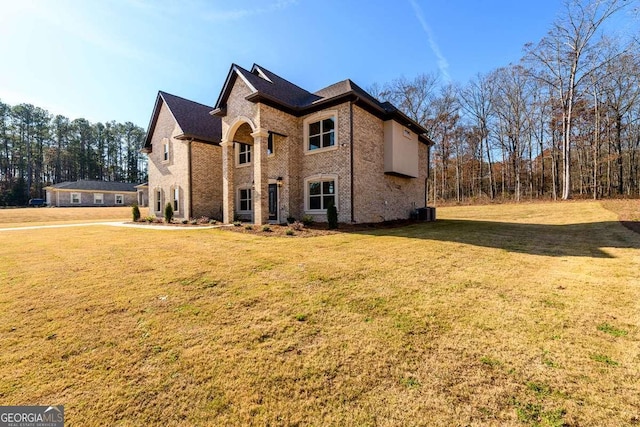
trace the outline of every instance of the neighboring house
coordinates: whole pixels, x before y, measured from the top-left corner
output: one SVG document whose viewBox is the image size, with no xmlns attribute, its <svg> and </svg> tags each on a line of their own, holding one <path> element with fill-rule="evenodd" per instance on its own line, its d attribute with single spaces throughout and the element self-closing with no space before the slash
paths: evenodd
<svg viewBox="0 0 640 427">
<path fill-rule="evenodd" d="M 339 221 L 361 223 L 407 218 L 418 208 L 426 206 L 430 141 L 424 128 L 389 103 L 381 103 L 350 80 L 342 81 L 312 94 L 256 64 L 250 71 L 233 64 L 210 116 L 208 107 L 160 92 L 156 104 L 143 151 L 149 153 L 149 205 L 160 209 L 172 196 L 178 206 L 187 205 L 182 212 L 192 217 L 202 214 L 195 205 L 222 213 L 222 220 L 228 223 L 237 218 L 261 224 L 269 222 L 283 222 L 290 216 L 298 219 L 308 214 L 318 221 L 326 221 L 327 208 L 332 202 L 337 207 Z M 199 170 L 206 170 L 206 181 L 196 174 L 194 165 L 201 163 Z"/>
<path fill-rule="evenodd" d="M 221 132 L 221 120 L 210 115 L 211 107 L 200 104 L 163 92 L 159 92 L 148 129 L 144 147 L 141 151 L 148 155 L 148 194 L 149 212 L 161 218 L 166 203 L 171 203 L 175 218 L 196 218 L 204 216 L 212 218 L 222 219 L 222 179 L 220 138 Z"/>
<path fill-rule="evenodd" d="M 136 202 L 137 198 L 136 184 L 115 182 L 83 180 L 69 182 L 64 182 L 45 187 L 46 193 L 46 202 L 48 206 L 66 207 L 77 206 L 87 207 L 88 206 L 96 207 L 103 206 L 130 206 Z"/>
</svg>

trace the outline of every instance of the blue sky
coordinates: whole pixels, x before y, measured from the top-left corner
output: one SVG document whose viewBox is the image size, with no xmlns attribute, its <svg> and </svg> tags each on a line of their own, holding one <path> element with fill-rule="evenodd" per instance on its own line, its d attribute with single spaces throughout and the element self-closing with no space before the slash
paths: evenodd
<svg viewBox="0 0 640 427">
<path fill-rule="evenodd" d="M 214 105 L 232 63 L 248 68 L 257 63 L 312 92 L 348 77 L 364 88 L 376 82 L 381 84 L 401 76 L 411 77 L 424 72 L 440 72 L 443 79 L 463 83 L 473 76 L 519 60 L 524 43 L 539 41 L 562 10 L 562 0 L 380 0 L 360 1 L 338 0 L 54 0 L 0 0 L 0 100 L 13 105 L 28 102 L 73 119 L 83 117 L 91 121 L 132 121 L 146 129 L 158 89 L 209 105 Z"/>
</svg>

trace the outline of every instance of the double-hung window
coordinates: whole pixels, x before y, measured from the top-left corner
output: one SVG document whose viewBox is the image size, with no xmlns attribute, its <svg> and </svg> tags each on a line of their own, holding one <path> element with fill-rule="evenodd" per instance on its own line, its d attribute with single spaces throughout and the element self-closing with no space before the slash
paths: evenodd
<svg viewBox="0 0 640 427">
<path fill-rule="evenodd" d="M 157 191 L 156 189 L 156 212 L 162 212 L 162 190 L 158 189 Z"/>
<path fill-rule="evenodd" d="M 103 204 L 104 202 L 104 198 L 103 193 L 94 193 L 94 204 Z"/>
<path fill-rule="evenodd" d="M 247 212 L 252 210 L 252 191 L 249 187 L 245 189 L 240 189 L 239 194 L 238 207 L 240 212 Z"/>
<path fill-rule="evenodd" d="M 70 203 L 73 204 L 80 204 L 81 202 L 81 197 L 80 193 L 71 193 L 70 198 Z"/>
<path fill-rule="evenodd" d="M 251 162 L 251 145 L 242 143 L 238 143 L 239 147 L 238 148 L 238 163 L 239 165 L 250 164 Z"/>
<path fill-rule="evenodd" d="M 124 196 L 121 194 L 116 194 L 115 197 L 115 204 L 118 205 L 123 205 L 124 203 Z"/>
<path fill-rule="evenodd" d="M 167 138 L 164 138 L 163 141 L 163 160 L 164 162 L 168 162 L 169 160 L 169 152 L 170 148 L 169 141 Z"/>
<path fill-rule="evenodd" d="M 173 208 L 174 212 L 178 212 L 179 210 L 179 198 L 180 192 L 179 187 L 175 186 L 173 190 Z"/>
</svg>

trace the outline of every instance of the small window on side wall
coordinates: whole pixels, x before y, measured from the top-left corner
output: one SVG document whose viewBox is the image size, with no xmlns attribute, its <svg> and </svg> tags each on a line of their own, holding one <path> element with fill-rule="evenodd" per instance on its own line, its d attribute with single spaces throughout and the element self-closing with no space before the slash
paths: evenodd
<svg viewBox="0 0 640 427">
<path fill-rule="evenodd" d="M 267 155 L 270 156 L 274 155 L 274 135 L 273 133 L 269 133 L 267 143 Z"/>
<path fill-rule="evenodd" d="M 81 202 L 81 197 L 80 193 L 71 193 L 70 198 L 70 203 L 73 204 L 80 204 Z"/>
<path fill-rule="evenodd" d="M 156 199 L 156 212 L 162 212 L 162 192 L 159 188 L 155 193 Z"/>
<path fill-rule="evenodd" d="M 94 204 L 103 204 L 104 202 L 104 197 L 102 193 L 94 193 Z"/>
<path fill-rule="evenodd" d="M 124 196 L 121 194 L 116 194 L 115 197 L 115 204 L 118 205 L 123 205 L 124 203 Z"/>
<path fill-rule="evenodd" d="M 166 138 L 164 138 L 163 141 L 163 161 L 165 162 L 169 161 L 169 150 L 170 152 L 169 140 Z"/>
<path fill-rule="evenodd" d="M 179 187 L 174 187 L 173 192 L 173 208 L 174 212 L 178 212 L 179 210 L 179 203 L 180 197 L 179 199 L 180 193 Z"/>
</svg>

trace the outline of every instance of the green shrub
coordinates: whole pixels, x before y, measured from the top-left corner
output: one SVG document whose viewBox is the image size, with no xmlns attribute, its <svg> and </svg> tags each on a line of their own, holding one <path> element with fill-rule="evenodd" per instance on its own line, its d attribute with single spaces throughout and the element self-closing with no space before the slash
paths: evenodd
<svg viewBox="0 0 640 427">
<path fill-rule="evenodd" d="M 150 223 L 154 222 L 156 218 L 155 217 L 150 215 L 150 216 L 145 217 L 145 221 L 149 223 Z"/>
<path fill-rule="evenodd" d="M 330 229 L 337 229 L 338 227 L 338 216 L 337 209 L 334 203 L 332 202 L 328 205 L 327 212 L 327 220 L 329 228 Z"/>
<path fill-rule="evenodd" d="M 185 225 L 188 224 L 189 221 L 186 219 L 184 219 L 180 222 Z"/>
<path fill-rule="evenodd" d="M 132 212 L 133 222 L 135 222 L 139 221 L 141 216 L 139 208 L 137 204 L 133 204 L 132 208 Z"/>
<path fill-rule="evenodd" d="M 236 227 L 240 227 L 242 225 L 241 221 L 237 221 L 237 220 L 233 222 L 233 225 Z"/>
<path fill-rule="evenodd" d="M 288 224 L 292 224 L 296 221 L 294 217 L 292 216 L 288 216 L 287 218 L 287 222 Z"/>
<path fill-rule="evenodd" d="M 164 221 L 167 223 L 171 223 L 173 218 L 173 214 L 174 212 L 171 203 L 167 203 L 164 210 Z"/>
<path fill-rule="evenodd" d="M 213 219 L 212 218 L 209 222 L 210 225 L 214 225 L 217 224 L 217 220 Z"/>
<path fill-rule="evenodd" d="M 285 232 L 285 233 L 287 236 L 291 236 L 295 235 L 294 230 L 293 230 L 290 228 L 288 228 Z"/>
<path fill-rule="evenodd" d="M 311 226 L 314 222 L 314 220 L 312 216 L 310 215 L 305 215 L 301 218 L 301 222 L 302 222 L 304 226 Z"/>
<path fill-rule="evenodd" d="M 262 230 L 264 232 L 271 232 L 272 230 L 270 226 L 268 225 L 263 225 Z"/>
<path fill-rule="evenodd" d="M 246 225 L 245 228 L 247 230 L 252 230 L 253 228 L 253 226 L 251 225 Z"/>
</svg>

